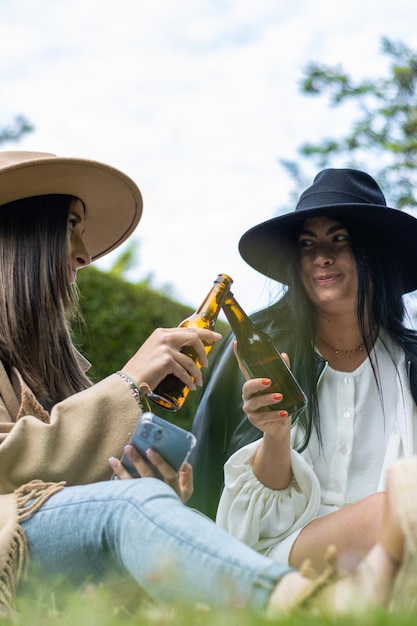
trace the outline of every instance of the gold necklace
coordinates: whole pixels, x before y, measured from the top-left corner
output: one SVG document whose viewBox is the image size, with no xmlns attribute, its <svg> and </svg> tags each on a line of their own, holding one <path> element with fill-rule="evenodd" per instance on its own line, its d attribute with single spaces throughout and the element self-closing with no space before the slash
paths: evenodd
<svg viewBox="0 0 417 626">
<path fill-rule="evenodd" d="M 320 341 L 326 346 L 332 350 L 336 355 L 342 354 L 346 356 L 348 358 L 350 358 L 352 354 L 354 354 L 358 352 L 363 352 L 365 346 L 363 341 L 360 345 L 353 349 L 346 349 L 336 348 L 327 342 L 320 336 L 319 337 Z"/>
</svg>

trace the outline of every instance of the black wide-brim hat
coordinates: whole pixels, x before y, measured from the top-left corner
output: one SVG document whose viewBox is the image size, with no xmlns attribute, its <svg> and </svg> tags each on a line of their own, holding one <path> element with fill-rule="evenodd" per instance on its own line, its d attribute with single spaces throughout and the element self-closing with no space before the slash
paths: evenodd
<svg viewBox="0 0 417 626">
<path fill-rule="evenodd" d="M 294 212 L 273 218 L 249 229 L 241 238 L 239 244 L 240 254 L 247 263 L 259 272 L 284 284 L 288 284 L 287 271 L 288 263 L 295 257 L 289 251 L 294 249 L 302 221 L 313 217 L 326 216 L 354 220 L 368 230 L 371 238 L 381 237 L 381 245 L 389 245 L 389 252 L 396 261 L 401 270 L 404 294 L 417 289 L 417 219 L 400 210 L 388 207 L 381 189 L 372 177 L 361 171 L 350 169 L 325 169 L 316 176 L 312 185 L 302 193 Z"/>
</svg>

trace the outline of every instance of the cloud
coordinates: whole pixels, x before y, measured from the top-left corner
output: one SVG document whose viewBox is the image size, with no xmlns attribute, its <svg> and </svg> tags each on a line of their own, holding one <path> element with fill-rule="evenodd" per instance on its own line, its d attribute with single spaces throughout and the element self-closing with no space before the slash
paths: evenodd
<svg viewBox="0 0 417 626">
<path fill-rule="evenodd" d="M 410 0 L 380 3 L 355 0 L 343 6 L 323 0 L 300 0 L 296 3 L 272 0 L 154 0 L 147 2 L 136 0 L 43 0 L 41 8 L 30 0 L 10 0 L 0 3 L 0 66 L 1 76 L 0 121 L 5 123 L 18 112 L 26 115 L 37 130 L 16 147 L 49 151 L 66 156 L 81 156 L 109 162 L 134 178 L 144 194 L 145 214 L 137 232 L 141 261 L 137 278 L 153 273 L 157 284 L 171 283 L 179 300 L 197 305 L 219 271 L 234 276 L 236 296 L 249 311 L 260 307 L 270 295 L 265 279 L 249 268 L 238 256 L 237 243 L 242 233 L 257 222 L 272 217 L 283 206 L 288 206 L 291 183 L 277 159 L 295 157 L 298 144 L 308 139 L 314 141 L 327 132 L 343 132 L 347 121 L 338 111 L 329 111 L 321 99 L 307 99 L 298 92 L 302 69 L 310 60 L 341 65 L 360 76 L 384 73 L 386 62 L 380 55 L 380 36 L 387 35 L 412 42 L 414 6 Z"/>
</svg>

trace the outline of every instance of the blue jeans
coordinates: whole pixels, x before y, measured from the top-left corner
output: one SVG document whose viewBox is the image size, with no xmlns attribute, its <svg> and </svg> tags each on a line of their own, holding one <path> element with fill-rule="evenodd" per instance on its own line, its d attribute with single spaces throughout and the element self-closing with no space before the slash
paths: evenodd
<svg viewBox="0 0 417 626">
<path fill-rule="evenodd" d="M 144 591 L 156 600 L 198 602 L 221 606 L 245 606 L 254 610 L 261 610 L 266 607 L 270 593 L 282 576 L 292 570 L 288 567 L 277 563 L 261 555 L 231 536 L 206 517 L 183 504 L 175 492 L 166 484 L 154 477 L 122 481 L 108 481 L 81 486 L 67 487 L 50 498 L 40 510 L 22 524 L 28 540 L 31 562 L 48 574 L 63 573 L 79 584 L 86 580 L 99 581 L 106 573 L 117 572 L 133 577 Z"/>
</svg>

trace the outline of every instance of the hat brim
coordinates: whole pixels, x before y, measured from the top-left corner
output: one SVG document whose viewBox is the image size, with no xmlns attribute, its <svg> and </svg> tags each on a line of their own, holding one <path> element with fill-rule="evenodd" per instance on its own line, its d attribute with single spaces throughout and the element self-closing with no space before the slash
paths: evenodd
<svg viewBox="0 0 417 626">
<path fill-rule="evenodd" d="M 370 237 L 383 236 L 382 246 L 386 241 L 391 255 L 397 259 L 399 265 L 402 269 L 402 277 L 405 293 L 417 290 L 417 219 L 403 211 L 382 205 L 348 203 L 330 206 L 326 205 L 297 211 L 273 218 L 249 229 L 241 238 L 239 244 L 239 251 L 243 259 L 257 271 L 283 284 L 288 284 L 288 274 L 289 250 L 294 248 L 294 243 L 300 227 L 300 223 L 307 219 L 319 216 L 327 216 L 353 219 L 369 229 Z"/>
<path fill-rule="evenodd" d="M 142 215 L 143 203 L 140 191 L 134 182 L 119 170 L 92 160 L 69 158 L 60 158 L 53 155 L 46 155 L 40 158 L 30 159 L 2 167 L 0 171 L 0 209 L 3 204 L 28 197 L 50 194 L 65 194 L 77 197 L 84 203 L 86 210 L 85 230 L 83 238 L 87 251 L 93 260 L 98 259 L 116 248 L 126 240 L 135 229 Z"/>
</svg>

